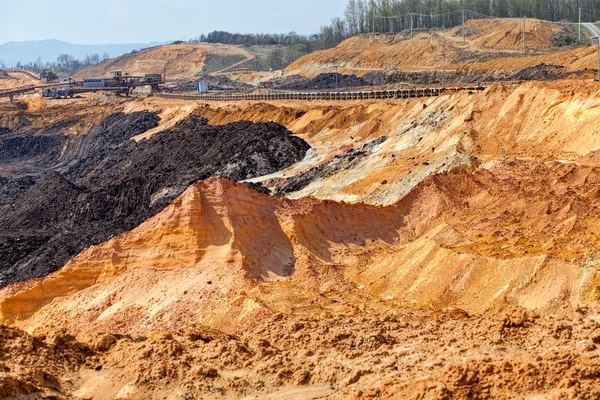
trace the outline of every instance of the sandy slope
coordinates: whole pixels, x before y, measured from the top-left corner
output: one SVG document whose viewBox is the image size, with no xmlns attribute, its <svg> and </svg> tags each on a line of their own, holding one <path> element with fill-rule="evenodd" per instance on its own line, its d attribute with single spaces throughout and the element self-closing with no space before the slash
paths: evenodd
<svg viewBox="0 0 600 400">
<path fill-rule="evenodd" d="M 496 19 L 468 20 L 465 24 L 465 32 L 468 37 L 469 45 L 481 49 L 512 50 L 522 51 L 523 39 L 523 19 L 506 19 Z M 558 24 L 534 19 L 527 19 L 525 23 L 526 40 L 526 44 L 529 50 L 546 50 L 556 47 L 554 40 L 557 35 L 565 32 L 565 28 Z M 456 36 L 462 36 L 462 26 L 454 29 L 453 34 Z"/>
<path fill-rule="evenodd" d="M 367 35 L 352 37 L 334 48 L 312 53 L 301 58 L 286 68 L 286 73 L 312 77 L 324 72 L 332 72 L 333 65 L 341 65 L 340 72 L 361 75 L 391 67 L 404 71 L 419 71 L 440 68 L 441 60 L 439 53 L 445 53 L 449 64 L 463 64 L 467 58 L 470 64 L 477 64 L 481 58 L 491 56 L 502 58 L 510 57 L 522 49 L 522 20 L 510 19 L 490 19 L 486 20 L 470 20 L 465 24 L 466 42 L 462 42 L 462 27 L 447 31 L 428 33 L 420 33 L 411 38 L 400 35 Z M 559 25 L 531 19 L 526 22 L 527 47 L 530 52 L 554 49 L 553 41 L 556 36 L 564 32 L 564 28 Z"/>
<path fill-rule="evenodd" d="M 487 19 L 482 20 L 468 20 L 465 25 L 466 43 L 462 42 L 462 28 L 417 34 L 411 39 L 403 35 L 367 35 L 353 37 L 343 42 L 335 48 L 311 53 L 301 58 L 286 68 L 285 75 L 295 74 L 311 78 L 325 72 L 335 72 L 334 65 L 340 65 L 339 72 L 360 75 L 390 67 L 405 71 L 422 71 L 438 69 L 442 63 L 438 53 L 445 52 L 450 68 L 456 69 L 467 62 L 477 64 L 490 57 L 503 59 L 518 54 L 522 47 L 522 19 Z M 197 44 L 182 44 L 161 46 L 126 55 L 89 67 L 75 75 L 76 78 L 103 76 L 111 76 L 114 70 L 122 70 L 131 74 L 166 73 L 168 79 L 193 79 L 203 70 L 207 56 L 226 56 L 237 55 L 250 59 L 255 56 L 240 46 L 201 43 Z M 557 49 L 555 40 L 558 36 L 567 34 L 568 27 L 532 19 L 528 19 L 526 24 L 527 44 L 529 52 L 538 53 Z M 234 79 L 252 84 L 272 79 L 273 74 L 268 72 L 226 72 L 231 68 L 224 68 L 223 73 Z M 236 64 L 244 63 L 243 59 Z"/>
<path fill-rule="evenodd" d="M 202 71 L 207 55 L 241 55 L 248 58 L 252 55 L 240 46 L 202 43 L 196 44 L 184 43 L 186 44 L 160 46 L 125 55 L 87 68 L 75 74 L 73 78 L 98 77 L 110 77 L 116 69 L 134 75 L 151 73 L 158 74 L 166 74 L 168 79 L 192 78 Z"/>
<path fill-rule="evenodd" d="M 33 79 L 29 74 L 20 72 L 12 72 L 6 73 L 3 71 L 1 71 L 5 73 L 0 73 L 0 89 L 6 89 L 23 86 L 34 84 L 41 84 L 41 80 Z"/>
<path fill-rule="evenodd" d="M 382 208 L 305 199 L 290 201 L 260 195 L 241 185 L 215 179 L 193 186 L 166 210 L 129 233 L 82 253 L 57 272 L 20 290 L 18 286 L 5 288 L 0 305 L 1 320 L 36 331 L 58 324 L 85 336 L 100 330 L 142 334 L 152 330 L 175 329 L 192 319 L 237 332 L 255 323 L 257 316 L 279 311 L 293 314 L 298 309 L 311 313 L 376 304 L 383 301 L 393 304 L 452 306 L 479 313 L 508 302 L 532 309 L 544 309 L 562 301 L 575 306 L 600 298 L 600 278 L 588 266 L 597 263 L 596 256 L 600 243 L 593 232 L 597 229 L 599 169 L 571 164 L 514 161 L 488 163 L 471 173 L 461 168 L 427 178 L 395 205 Z M 316 295 L 324 290 L 336 293 L 337 304 L 313 304 Z"/>
</svg>

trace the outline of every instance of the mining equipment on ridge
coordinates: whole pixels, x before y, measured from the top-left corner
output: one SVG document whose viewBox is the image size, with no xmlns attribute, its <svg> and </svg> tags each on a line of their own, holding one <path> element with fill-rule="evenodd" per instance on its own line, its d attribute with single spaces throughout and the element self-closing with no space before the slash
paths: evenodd
<svg viewBox="0 0 600 400">
<path fill-rule="evenodd" d="M 115 71 L 112 78 L 86 78 L 82 81 L 76 82 L 72 81 L 64 82 L 58 87 L 47 88 L 43 90 L 43 97 L 63 98 L 72 97 L 76 94 L 88 92 L 105 91 L 111 91 L 119 95 L 129 96 L 132 90 L 140 86 L 151 86 L 153 90 L 158 90 L 158 85 L 165 82 L 161 74 L 148 74 L 137 76 L 127 74 L 119 70 Z"/>
<path fill-rule="evenodd" d="M 80 81 L 74 81 L 70 79 L 63 80 L 59 83 L 46 84 L 42 85 L 28 85 L 10 89 L 0 90 L 0 97 L 8 97 L 12 103 L 15 96 L 33 92 L 37 89 L 42 89 L 42 97 L 64 98 L 74 97 L 74 95 L 87 92 L 106 91 L 111 91 L 121 95 L 129 96 L 132 90 L 140 86 L 151 86 L 153 90 L 157 91 L 160 84 L 164 83 L 164 77 L 160 74 L 147 74 L 140 76 L 130 75 L 121 71 L 115 71 L 112 78 L 91 78 Z"/>
</svg>

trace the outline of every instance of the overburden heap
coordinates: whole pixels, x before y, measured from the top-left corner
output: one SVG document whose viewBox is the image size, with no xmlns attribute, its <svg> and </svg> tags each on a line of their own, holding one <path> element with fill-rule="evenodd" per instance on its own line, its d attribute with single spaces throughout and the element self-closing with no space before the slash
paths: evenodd
<svg viewBox="0 0 600 400">
<path fill-rule="evenodd" d="M 220 176 L 235 180 L 241 180 L 275 172 L 302 159 L 309 147 L 302 139 L 293 136 L 282 126 L 272 123 L 238 122 L 222 126 L 210 126 L 203 118 L 192 116 L 182 121 L 172 129 L 163 132 L 150 139 L 137 142 L 129 139 L 157 126 L 160 120 L 155 112 L 136 112 L 131 114 L 113 113 L 85 135 L 73 138 L 62 135 L 61 131 L 10 135 L 0 140 L 0 174 L 4 166 L 11 165 L 11 175 L 0 179 L 0 274 L 1 286 L 32 278 L 42 277 L 59 268 L 72 257 L 88 246 L 100 243 L 133 228 L 161 210 L 193 183 L 211 176 Z"/>
</svg>

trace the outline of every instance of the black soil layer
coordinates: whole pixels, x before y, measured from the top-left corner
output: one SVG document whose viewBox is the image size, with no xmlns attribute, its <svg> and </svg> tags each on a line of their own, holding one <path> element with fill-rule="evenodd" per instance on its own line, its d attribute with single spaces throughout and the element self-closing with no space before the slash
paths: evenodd
<svg viewBox="0 0 600 400">
<path fill-rule="evenodd" d="M 252 86 L 242 82 L 233 81 L 229 77 L 222 75 L 215 76 L 211 75 L 202 75 L 196 80 L 178 84 L 172 91 L 183 92 L 192 92 L 197 91 L 197 85 L 198 79 L 208 83 L 209 90 L 245 90 L 252 89 Z"/>
<path fill-rule="evenodd" d="M 301 160 L 309 148 L 308 144 L 278 124 L 242 122 L 221 126 L 211 126 L 199 116 L 191 116 L 170 130 L 160 133 L 151 139 L 137 142 L 129 139 L 158 125 L 159 119 L 156 113 L 139 112 L 130 114 L 115 113 L 107 117 L 87 134 L 75 139 L 68 139 L 63 135 L 17 134 L 4 136 L 0 141 L 0 172 L 11 166 L 11 177 L 0 177 L 0 287 L 19 281 L 46 276 L 57 269 L 86 247 L 97 244 L 131 229 L 160 211 L 193 183 L 211 176 L 219 176 L 233 180 L 241 180 L 275 172 Z M 26 171 L 20 176 L 14 176 L 14 165 L 21 163 Z"/>
<path fill-rule="evenodd" d="M 566 71 L 566 67 L 555 65 L 551 65 L 542 63 L 533 67 L 526 68 L 520 71 L 511 77 L 511 80 L 535 80 L 548 81 L 564 79 L 580 78 L 586 75 L 590 75 L 594 76 L 597 70 L 588 69 L 573 71 Z"/>
<path fill-rule="evenodd" d="M 372 84 L 354 75 L 345 75 L 337 73 L 324 73 L 310 80 L 296 76 L 290 76 L 280 83 L 277 87 L 278 89 L 287 90 L 313 90 L 330 89 L 354 87 L 369 86 Z"/>
</svg>

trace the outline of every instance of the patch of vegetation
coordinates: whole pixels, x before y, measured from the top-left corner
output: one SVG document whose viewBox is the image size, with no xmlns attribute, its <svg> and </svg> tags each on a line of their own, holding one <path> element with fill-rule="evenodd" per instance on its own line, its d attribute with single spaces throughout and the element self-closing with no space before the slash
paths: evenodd
<svg viewBox="0 0 600 400">
<path fill-rule="evenodd" d="M 239 65 L 237 69 L 243 69 L 253 71 L 268 71 L 270 67 L 266 57 L 258 55 L 253 59 L 247 61 Z"/>
<path fill-rule="evenodd" d="M 561 47 L 566 46 L 571 46 L 578 43 L 578 34 L 575 32 L 565 27 L 562 32 L 555 35 L 551 40 L 553 46 L 557 46 Z"/>
<path fill-rule="evenodd" d="M 229 55 L 217 55 L 209 54 L 206 58 L 202 73 L 207 74 L 214 73 L 222 70 L 232 66 L 246 59 L 244 55 L 239 54 Z"/>
</svg>

